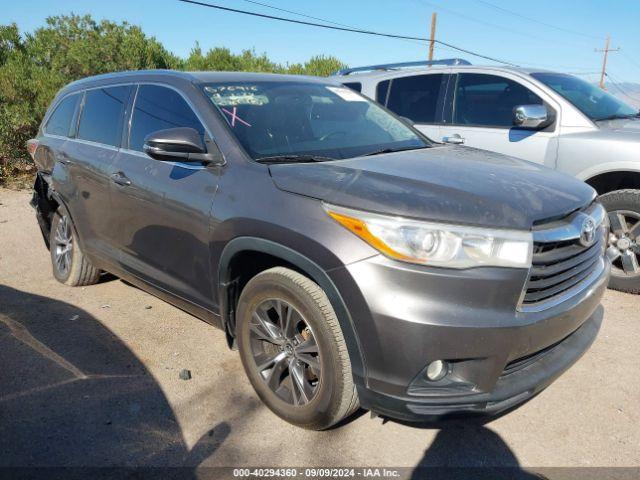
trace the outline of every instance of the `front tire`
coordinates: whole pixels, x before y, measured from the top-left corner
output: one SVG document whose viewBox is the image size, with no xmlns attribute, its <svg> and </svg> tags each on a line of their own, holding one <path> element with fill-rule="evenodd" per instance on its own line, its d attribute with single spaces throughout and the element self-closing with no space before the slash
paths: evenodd
<svg viewBox="0 0 640 480">
<path fill-rule="evenodd" d="M 98 282 L 101 271 L 93 267 L 82 251 L 70 218 L 66 212 L 57 209 L 53 216 L 50 234 L 50 251 L 53 273 L 54 277 L 61 283 L 71 286 L 84 286 L 94 284 Z"/>
<path fill-rule="evenodd" d="M 608 288 L 630 293 L 640 293 L 640 190 L 632 189 L 626 189 L 607 193 L 599 197 L 601 203 L 607 210 L 611 226 L 609 237 L 607 254 L 612 262 L 612 273 Z"/>
<path fill-rule="evenodd" d="M 246 374 L 261 400 L 275 413 L 288 422 L 307 429 L 320 430 L 329 428 L 355 411 L 359 404 L 353 380 L 350 361 L 345 342 L 338 320 L 324 291 L 310 279 L 292 270 L 280 266 L 262 272 L 249 281 L 243 290 L 238 303 L 237 332 L 240 355 Z"/>
</svg>

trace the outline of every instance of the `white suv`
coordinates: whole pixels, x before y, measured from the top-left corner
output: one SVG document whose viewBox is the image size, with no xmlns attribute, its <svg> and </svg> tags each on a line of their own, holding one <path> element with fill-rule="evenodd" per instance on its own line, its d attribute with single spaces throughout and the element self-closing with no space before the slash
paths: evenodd
<svg viewBox="0 0 640 480">
<path fill-rule="evenodd" d="M 377 101 L 398 115 L 407 118 L 421 131 L 433 140 L 463 145 L 510 155 L 541 164 L 570 174 L 586 182 L 596 189 L 609 213 L 611 224 L 608 252 L 613 264 L 611 288 L 640 294 L 640 117 L 638 111 L 610 94 L 585 81 L 567 74 L 522 68 L 474 66 L 463 60 L 452 59 L 440 61 L 379 65 L 342 70 L 336 74 L 343 84 Z"/>
</svg>

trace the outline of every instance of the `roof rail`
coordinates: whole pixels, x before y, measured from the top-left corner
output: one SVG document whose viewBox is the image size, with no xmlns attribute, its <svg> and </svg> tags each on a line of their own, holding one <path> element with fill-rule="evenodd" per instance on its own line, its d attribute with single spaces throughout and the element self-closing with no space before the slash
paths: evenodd
<svg viewBox="0 0 640 480">
<path fill-rule="evenodd" d="M 449 58 L 451 59 L 446 59 L 426 61 L 419 61 L 384 64 L 375 65 L 351 68 L 343 69 L 336 72 L 332 75 L 341 76 L 345 76 L 357 72 L 379 70 L 392 70 L 401 68 L 425 66 L 440 65 L 447 65 L 451 66 L 458 65 L 472 65 L 469 61 L 459 58 Z"/>
</svg>

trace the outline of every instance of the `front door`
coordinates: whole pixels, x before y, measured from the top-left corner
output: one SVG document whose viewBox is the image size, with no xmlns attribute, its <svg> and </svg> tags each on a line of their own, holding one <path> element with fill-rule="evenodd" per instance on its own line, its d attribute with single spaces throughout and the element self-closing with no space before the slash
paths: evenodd
<svg viewBox="0 0 640 480">
<path fill-rule="evenodd" d="M 217 170 L 202 165 L 154 160 L 143 152 L 144 136 L 155 131 L 177 127 L 192 127 L 204 135 L 205 129 L 193 110 L 181 94 L 169 87 L 145 84 L 138 86 L 132 110 L 129 136 L 126 149 L 122 149 L 112 166 L 112 205 L 114 222 L 112 227 L 116 233 L 118 246 L 121 252 L 121 267 L 139 278 L 184 300 L 205 308 L 212 309 L 212 283 L 209 258 L 210 214 L 218 182 Z"/>
<path fill-rule="evenodd" d="M 513 109 L 518 105 L 543 104 L 543 100 L 528 88 L 514 80 L 502 76 L 472 73 L 459 73 L 452 81 L 450 88 L 452 101 L 448 105 L 445 115 L 445 122 L 440 129 L 440 141 L 450 142 L 509 155 L 548 166 L 554 169 L 557 155 L 558 137 L 556 132 L 558 121 L 545 129 L 539 131 L 520 129 L 513 126 Z"/>
</svg>

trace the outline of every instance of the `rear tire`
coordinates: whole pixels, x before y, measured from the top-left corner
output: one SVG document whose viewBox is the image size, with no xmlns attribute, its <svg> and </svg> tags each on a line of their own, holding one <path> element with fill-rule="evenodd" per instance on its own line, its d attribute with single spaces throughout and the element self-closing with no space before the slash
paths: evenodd
<svg viewBox="0 0 640 480">
<path fill-rule="evenodd" d="M 610 192 L 602 195 L 598 198 L 608 213 L 611 224 L 607 254 L 612 261 L 612 273 L 609 284 L 609 288 L 624 292 L 636 294 L 640 293 L 640 190 L 634 189 L 627 189 Z"/>
<path fill-rule="evenodd" d="M 94 284 L 98 282 L 101 271 L 93 267 L 82 251 L 74 228 L 70 218 L 66 212 L 58 210 L 54 213 L 51 226 L 50 237 L 50 251 L 53 273 L 54 277 L 61 283 L 71 286 L 84 286 Z"/>
<path fill-rule="evenodd" d="M 353 380 L 350 360 L 346 345 L 338 320 L 324 291 L 315 283 L 306 277 L 292 270 L 280 266 L 262 272 L 249 281 L 243 290 L 238 303 L 237 316 L 237 332 L 240 355 L 246 374 L 261 400 L 275 413 L 288 422 L 307 429 L 320 430 L 329 428 L 355 411 L 359 403 Z"/>
</svg>

